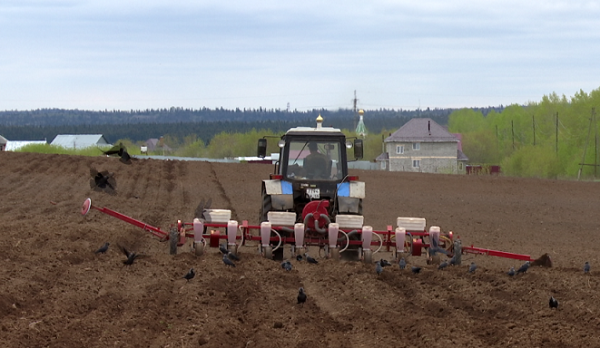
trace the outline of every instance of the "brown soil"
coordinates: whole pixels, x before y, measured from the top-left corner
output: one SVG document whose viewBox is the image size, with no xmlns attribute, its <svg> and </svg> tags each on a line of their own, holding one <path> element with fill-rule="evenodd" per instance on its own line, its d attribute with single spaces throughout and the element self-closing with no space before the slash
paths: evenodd
<svg viewBox="0 0 600 348">
<path fill-rule="evenodd" d="M 212 197 L 212 207 L 232 209 L 233 218 L 256 224 L 260 202 L 260 183 L 272 171 L 271 165 L 142 160 L 126 166 L 115 158 L 9 153 L 0 153 L 0 260 L 0 347 L 310 347 L 597 347 L 600 337 L 598 256 L 600 189 L 597 183 L 482 176 L 462 176 L 354 171 L 368 185 L 364 208 L 366 223 L 382 231 L 399 216 L 426 217 L 429 225 L 438 225 L 459 235 L 464 244 L 538 256 L 549 252 L 554 268 L 533 267 L 525 274 L 510 278 L 505 274 L 510 266 L 518 267 L 522 262 L 488 256 L 463 255 L 463 265 L 442 271 L 426 265 L 425 257 L 412 257 L 408 262 L 425 267 L 420 275 L 390 267 L 377 277 L 372 264 L 321 259 L 317 266 L 294 261 L 294 271 L 284 272 L 278 262 L 260 258 L 254 245 L 243 246 L 237 268 L 225 268 L 216 249 L 198 258 L 183 246 L 175 256 L 169 255 L 168 244 L 134 226 L 93 209 L 85 218 L 79 211 L 84 198 L 91 197 L 95 206 L 109 208 L 166 230 L 179 219 L 190 222 L 201 199 Z M 89 167 L 117 173 L 117 195 L 93 191 L 89 187 Z M 124 267 L 117 243 L 149 256 Z M 304 307 L 296 304 L 297 290 L 303 285 L 309 297 Z M 559 311 L 547 308 L 550 295 L 560 300 Z M 93 252 L 106 241 L 112 243 L 106 255 Z M 188 283 L 182 277 L 193 266 L 198 275 Z M 467 274 L 467 265 L 473 260 L 480 266 L 474 274 Z M 591 261 L 592 273 L 586 276 L 581 269 L 585 261 Z"/>
</svg>

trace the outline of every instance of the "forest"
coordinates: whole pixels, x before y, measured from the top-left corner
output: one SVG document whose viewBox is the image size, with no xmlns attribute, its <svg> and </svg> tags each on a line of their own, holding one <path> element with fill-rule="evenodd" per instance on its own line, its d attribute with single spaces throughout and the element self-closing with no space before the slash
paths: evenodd
<svg viewBox="0 0 600 348">
<path fill-rule="evenodd" d="M 176 108 L 171 109 L 118 111 L 91 111 L 52 109 L 43 109 L 27 111 L 0 111 L 0 135 L 10 140 L 46 140 L 50 142 L 58 134 L 103 134 L 109 142 L 125 138 L 136 142 L 167 135 L 175 139 L 182 139 L 187 136 L 193 135 L 204 140 L 207 146 L 214 135 L 224 132 L 243 133 L 256 128 L 280 133 L 292 127 L 313 125 L 317 116 L 321 114 L 325 121 L 325 125 L 343 129 L 356 129 L 357 114 L 352 109 L 341 109 L 334 111 L 319 109 L 304 112 L 260 109 L 254 110 L 199 109 L 195 110 Z M 386 129 L 397 129 L 413 117 L 428 117 L 443 125 L 447 124 L 449 115 L 457 109 L 427 109 L 421 110 L 391 110 L 387 109 L 365 110 L 365 122 L 370 132 L 379 133 Z M 485 114 L 493 110 L 501 111 L 501 108 L 491 108 L 475 109 Z"/>
<path fill-rule="evenodd" d="M 448 122 L 449 131 L 453 133 L 461 133 L 463 137 L 463 151 L 469 158 L 471 163 L 490 164 L 500 164 L 504 174 L 513 176 L 551 178 L 596 178 L 600 173 L 598 169 L 600 159 L 598 151 L 600 126 L 597 121 L 597 113 L 600 109 L 600 89 L 596 89 L 588 93 L 581 90 L 569 98 L 554 93 L 544 96 L 540 102 L 531 102 L 525 106 L 511 105 L 498 112 L 493 110 L 485 115 L 479 111 L 467 109 L 457 110 L 450 115 Z"/>
</svg>

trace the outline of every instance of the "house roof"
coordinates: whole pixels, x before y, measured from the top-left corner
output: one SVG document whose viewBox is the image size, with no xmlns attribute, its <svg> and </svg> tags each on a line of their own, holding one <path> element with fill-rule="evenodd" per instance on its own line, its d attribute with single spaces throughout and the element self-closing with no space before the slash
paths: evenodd
<svg viewBox="0 0 600 348">
<path fill-rule="evenodd" d="M 8 140 L 2 136 L 0 134 L 0 145 L 3 144 L 7 144 L 7 142 Z"/>
<path fill-rule="evenodd" d="M 146 141 L 146 146 L 148 147 L 148 151 L 152 152 L 153 151 L 160 147 L 161 148 L 166 151 L 171 151 L 172 149 L 167 145 L 163 143 L 162 148 L 160 145 L 160 139 L 156 138 L 151 138 Z"/>
<path fill-rule="evenodd" d="M 60 146 L 67 148 L 84 148 L 92 146 L 103 145 L 110 145 L 106 140 L 102 134 L 86 134 L 64 135 L 58 134 L 50 144 Z"/>
<path fill-rule="evenodd" d="M 378 156 L 377 155 L 376 161 L 384 161 L 389 160 L 389 153 L 385 152 L 383 153 Z"/>
<path fill-rule="evenodd" d="M 438 124 L 430 118 L 413 118 L 395 132 L 385 139 L 385 142 L 458 142 L 457 137 L 448 132 L 446 129 Z"/>
<path fill-rule="evenodd" d="M 463 153 L 461 149 L 458 149 L 457 152 L 457 160 L 460 161 L 469 161 L 469 158 Z"/>
</svg>

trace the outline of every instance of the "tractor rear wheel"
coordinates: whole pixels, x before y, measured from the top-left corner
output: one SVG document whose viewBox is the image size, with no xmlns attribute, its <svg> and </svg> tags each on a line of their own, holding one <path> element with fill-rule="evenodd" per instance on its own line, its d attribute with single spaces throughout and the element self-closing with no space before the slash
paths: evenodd
<svg viewBox="0 0 600 348">
<path fill-rule="evenodd" d="M 269 221 L 268 220 L 268 212 L 272 210 L 272 204 L 271 195 L 267 194 L 266 191 L 265 187 L 263 185 L 262 192 L 262 205 L 259 218 L 259 222 Z"/>
</svg>

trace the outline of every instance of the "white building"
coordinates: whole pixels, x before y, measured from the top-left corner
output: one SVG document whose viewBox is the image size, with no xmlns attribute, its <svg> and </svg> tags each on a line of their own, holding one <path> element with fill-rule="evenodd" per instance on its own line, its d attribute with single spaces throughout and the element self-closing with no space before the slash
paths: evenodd
<svg viewBox="0 0 600 348">
<path fill-rule="evenodd" d="M 66 135 L 62 135 L 58 134 L 51 143 L 51 145 L 55 145 L 63 147 L 69 149 L 81 149 L 94 146 L 108 146 L 112 145 L 108 143 L 102 134 L 86 134 Z"/>
</svg>

